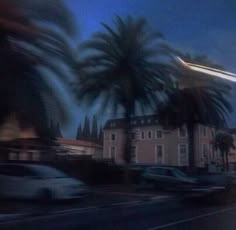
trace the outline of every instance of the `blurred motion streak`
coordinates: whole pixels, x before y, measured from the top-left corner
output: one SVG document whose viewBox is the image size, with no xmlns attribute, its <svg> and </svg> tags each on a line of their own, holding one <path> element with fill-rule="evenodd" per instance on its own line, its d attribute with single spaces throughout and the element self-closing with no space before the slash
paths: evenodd
<svg viewBox="0 0 236 230">
<path fill-rule="evenodd" d="M 66 121 L 66 112 L 64 108 L 63 101 L 58 95 L 58 91 L 51 82 L 52 78 L 62 82 L 66 86 L 68 81 L 63 70 L 60 66 L 64 65 L 69 66 L 73 61 L 70 46 L 70 40 L 74 34 L 74 26 L 72 17 L 62 1 L 44 0 L 28 1 L 30 0 L 1 0 L 0 5 L 0 75 L 1 79 L 0 90 L 0 140 L 10 140 L 15 138 L 42 137 L 48 138 L 52 136 L 49 130 L 49 120 L 52 116 L 56 120 Z"/>
<path fill-rule="evenodd" d="M 176 58 L 178 62 L 179 62 L 186 67 L 192 70 L 196 71 L 210 75 L 224 79 L 229 80 L 235 82 L 236 82 L 236 74 L 224 71 L 218 69 L 212 68 L 206 66 L 193 64 L 194 63 L 184 62 L 181 58 L 177 57 Z"/>
</svg>

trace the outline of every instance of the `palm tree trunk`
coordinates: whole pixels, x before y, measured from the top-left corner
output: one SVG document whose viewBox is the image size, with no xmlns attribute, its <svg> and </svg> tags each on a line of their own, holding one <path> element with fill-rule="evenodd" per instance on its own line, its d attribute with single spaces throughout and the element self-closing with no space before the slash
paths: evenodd
<svg viewBox="0 0 236 230">
<path fill-rule="evenodd" d="M 123 150 L 124 169 L 124 182 L 126 185 L 130 185 L 130 179 L 129 168 L 129 164 L 131 160 L 131 156 L 130 149 L 131 144 L 130 127 L 130 112 L 127 110 L 124 115 L 125 121 L 124 132 L 125 136 Z"/>
<path fill-rule="evenodd" d="M 194 147 L 195 143 L 194 136 L 194 124 L 190 123 L 188 125 L 187 123 L 188 139 L 188 146 L 189 162 L 189 168 L 192 170 L 196 169 L 195 168 L 195 151 Z"/>
<path fill-rule="evenodd" d="M 229 163 L 228 156 L 228 152 L 225 152 L 226 162 L 226 171 L 229 171 Z"/>
<path fill-rule="evenodd" d="M 224 152 L 222 151 L 221 150 L 222 162 L 223 171 L 225 171 L 225 161 Z"/>
</svg>

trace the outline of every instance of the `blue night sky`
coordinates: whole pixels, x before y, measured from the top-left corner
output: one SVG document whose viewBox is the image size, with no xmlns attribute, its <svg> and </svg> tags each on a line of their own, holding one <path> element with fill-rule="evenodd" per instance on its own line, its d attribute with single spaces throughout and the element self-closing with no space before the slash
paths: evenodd
<svg viewBox="0 0 236 230">
<path fill-rule="evenodd" d="M 141 16 L 147 19 L 152 30 L 159 31 L 163 33 L 167 41 L 175 47 L 187 52 L 199 54 L 206 54 L 213 61 L 224 66 L 229 71 L 236 72 L 236 0 L 66 0 L 66 2 L 76 18 L 79 29 L 79 35 L 78 42 L 89 38 L 92 33 L 103 28 L 100 24 L 101 21 L 111 25 L 115 15 L 125 16 L 129 14 L 135 16 Z M 84 116 L 84 112 L 78 109 L 75 105 L 71 105 L 72 118 L 71 123 L 64 131 L 64 135 L 69 137 L 74 137 L 78 123 Z M 229 120 L 230 126 L 236 126 L 235 112 Z M 236 107 L 236 92 L 232 98 L 233 107 Z"/>
</svg>

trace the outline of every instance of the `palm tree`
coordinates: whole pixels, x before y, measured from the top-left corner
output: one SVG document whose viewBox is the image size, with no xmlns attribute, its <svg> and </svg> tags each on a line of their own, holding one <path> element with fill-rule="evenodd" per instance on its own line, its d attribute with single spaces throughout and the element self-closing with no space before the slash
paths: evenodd
<svg viewBox="0 0 236 230">
<path fill-rule="evenodd" d="M 65 74 L 59 66 L 63 64 L 69 66 L 73 61 L 69 45 L 69 36 L 73 36 L 74 31 L 72 19 L 69 12 L 61 0 L 57 1 L 49 0 L 38 0 L 34 1 L 26 0 L 1 0 L 0 5 L 0 73 L 1 80 L 0 89 L 0 126 L 8 116 L 13 114 L 21 127 L 21 128 L 34 127 L 38 136 L 44 136 L 48 134 L 47 124 L 50 115 L 65 114 L 61 100 L 51 82 L 50 76 L 66 82 Z"/>
<path fill-rule="evenodd" d="M 219 91 L 218 87 L 197 87 L 193 88 L 173 89 L 167 92 L 168 99 L 158 106 L 157 111 L 160 123 L 164 125 L 169 127 L 176 128 L 186 125 L 188 133 L 189 143 L 189 165 L 191 169 L 195 167 L 194 139 L 195 127 L 198 123 L 199 124 L 216 127 L 217 128 L 226 126 L 226 115 L 233 110 L 232 109 L 231 105 L 226 98 L 224 91 Z"/>
<path fill-rule="evenodd" d="M 228 155 L 230 151 L 230 149 L 235 149 L 234 140 L 233 136 L 230 133 L 226 132 L 220 131 L 216 133 L 215 138 L 213 141 L 214 148 L 219 150 L 221 154 L 222 160 L 223 169 L 227 168 L 226 169 L 228 172 L 229 166 L 229 164 Z"/>
<path fill-rule="evenodd" d="M 83 63 L 78 66 L 83 66 L 83 73 L 87 73 L 80 80 L 79 84 L 75 87 L 79 101 L 90 106 L 94 103 L 100 103 L 102 111 L 109 107 L 115 114 L 122 112 L 125 123 L 125 131 L 126 140 L 124 144 L 123 157 L 125 163 L 127 164 L 131 161 L 130 150 L 130 120 L 137 110 L 145 111 L 154 105 L 160 96 L 156 93 L 162 91 L 166 83 L 171 83 L 170 79 L 168 75 L 169 69 L 167 65 L 158 61 L 158 57 L 160 58 L 167 49 L 163 44 L 163 36 L 159 33 L 150 33 L 147 29 L 147 22 L 143 19 L 136 19 L 130 16 L 124 18 L 116 17 L 115 22 L 115 27 L 113 28 L 103 23 L 104 31 L 95 33 L 91 39 L 83 44 L 81 47 L 87 51 Z"/>
<path fill-rule="evenodd" d="M 226 126 L 226 118 L 228 113 L 232 112 L 232 107 L 228 100 L 228 97 L 231 92 L 231 87 L 226 83 L 217 79 L 185 69 L 181 68 L 177 65 L 173 73 L 178 83 L 178 87 L 166 89 L 166 96 L 167 100 L 165 100 L 159 105 L 158 105 L 156 110 L 160 121 L 164 126 L 175 128 L 185 125 L 188 131 L 189 145 L 189 168 L 195 168 L 194 137 L 195 126 L 199 124 L 216 127 L 217 128 Z M 190 54 L 183 54 L 182 52 L 172 49 L 172 52 L 179 56 L 185 61 L 216 68 L 223 69 L 223 67 L 212 62 L 204 55 L 198 55 L 194 56 Z"/>
</svg>

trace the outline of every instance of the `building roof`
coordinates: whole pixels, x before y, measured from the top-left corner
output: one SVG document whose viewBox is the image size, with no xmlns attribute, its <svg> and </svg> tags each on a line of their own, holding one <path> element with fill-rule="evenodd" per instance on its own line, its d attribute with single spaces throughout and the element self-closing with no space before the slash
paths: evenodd
<svg viewBox="0 0 236 230">
<path fill-rule="evenodd" d="M 63 138 L 57 138 L 57 142 L 61 144 L 69 145 L 80 146 L 87 147 L 98 148 L 102 148 L 102 146 L 93 142 L 89 141 L 79 140 L 75 139 Z"/>
<path fill-rule="evenodd" d="M 59 145 L 54 141 L 54 139 L 33 138 L 18 138 L 13 140 L 7 141 L 0 141 L 0 146 L 17 146 L 17 147 L 21 146 L 25 146 L 30 147 L 28 146 L 35 147 L 42 147 L 55 146 Z"/>
<path fill-rule="evenodd" d="M 136 116 L 132 118 L 131 119 L 130 123 L 131 127 L 136 127 L 151 126 L 155 126 L 159 125 L 159 123 L 156 115 L 147 115 L 143 116 Z M 117 119 L 111 119 L 107 121 L 104 127 L 104 129 L 115 129 L 124 128 L 125 126 L 125 119 L 121 118 Z"/>
</svg>

